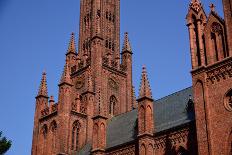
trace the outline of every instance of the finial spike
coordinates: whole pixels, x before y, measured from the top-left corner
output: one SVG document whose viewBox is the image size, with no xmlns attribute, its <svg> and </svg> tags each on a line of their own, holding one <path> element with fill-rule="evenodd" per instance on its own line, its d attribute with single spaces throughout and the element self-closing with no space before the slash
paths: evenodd
<svg viewBox="0 0 232 155">
<path fill-rule="evenodd" d="M 215 12 L 215 10 L 216 6 L 212 3 L 211 2 L 210 7 L 211 12 Z"/>
<path fill-rule="evenodd" d="M 39 89 L 37 97 L 38 96 L 43 96 L 48 97 L 47 85 L 46 72 L 44 71 L 43 70 L 42 77 Z"/>
<path fill-rule="evenodd" d="M 147 97 L 152 99 L 152 93 L 151 91 L 149 82 L 146 69 L 145 65 L 143 65 L 142 73 L 142 77 L 141 81 L 140 90 L 139 98 Z"/>
<path fill-rule="evenodd" d="M 71 36 L 69 44 L 68 50 L 66 54 L 72 53 L 76 54 L 76 50 L 75 41 L 75 35 L 73 31 L 71 34 Z"/>
<path fill-rule="evenodd" d="M 132 52 L 132 49 L 129 41 L 128 32 L 125 32 L 124 40 L 123 47 L 122 51 L 124 52 L 128 51 L 126 52 Z"/>
<path fill-rule="evenodd" d="M 191 0 L 190 7 L 191 8 L 195 11 L 198 12 L 201 10 L 202 6 L 202 4 L 200 0 Z"/>
</svg>

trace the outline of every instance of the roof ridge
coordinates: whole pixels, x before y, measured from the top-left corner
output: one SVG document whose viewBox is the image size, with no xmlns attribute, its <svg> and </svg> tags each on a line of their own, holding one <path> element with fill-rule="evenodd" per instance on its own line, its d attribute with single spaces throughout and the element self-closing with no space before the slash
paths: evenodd
<svg viewBox="0 0 232 155">
<path fill-rule="evenodd" d="M 188 89 L 192 88 L 192 86 L 190 86 L 188 87 L 183 89 L 172 93 L 166 96 L 162 97 L 161 98 L 154 101 L 154 102 L 159 101 L 163 99 L 174 95 Z"/>
</svg>

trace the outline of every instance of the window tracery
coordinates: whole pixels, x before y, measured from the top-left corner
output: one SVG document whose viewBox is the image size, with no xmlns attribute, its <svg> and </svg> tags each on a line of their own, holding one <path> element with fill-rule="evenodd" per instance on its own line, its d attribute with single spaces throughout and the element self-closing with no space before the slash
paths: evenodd
<svg viewBox="0 0 232 155">
<path fill-rule="evenodd" d="M 72 141 L 71 145 L 72 143 L 71 148 L 73 150 L 77 150 L 78 148 L 79 141 L 79 137 L 80 127 L 81 127 L 79 122 L 77 121 L 75 121 L 72 126 Z"/>
</svg>

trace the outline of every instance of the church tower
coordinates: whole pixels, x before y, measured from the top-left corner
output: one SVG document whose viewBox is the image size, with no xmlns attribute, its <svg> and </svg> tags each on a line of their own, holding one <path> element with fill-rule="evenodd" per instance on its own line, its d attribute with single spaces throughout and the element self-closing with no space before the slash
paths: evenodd
<svg viewBox="0 0 232 155">
<path fill-rule="evenodd" d="M 231 137 L 232 131 L 232 114 L 231 116 L 232 108 L 232 55 L 231 51 L 232 47 L 231 41 L 232 23 L 231 0 L 223 0 L 225 20 L 218 15 L 213 4 L 210 5 L 211 11 L 208 17 L 206 15 L 204 9 L 200 0 L 192 0 L 189 7 L 189 11 L 187 17 L 187 25 L 189 30 L 192 65 L 192 74 L 196 119 L 196 124 L 198 148 L 198 155 L 212 155 L 216 154 L 225 155 L 230 155 L 232 141 Z"/>
<path fill-rule="evenodd" d="M 128 33 L 125 33 L 125 37 L 122 51 L 120 53 L 120 0 L 109 0 L 105 1 L 99 0 L 80 0 L 80 24 L 78 48 L 76 48 L 75 37 L 74 33 L 71 34 L 70 42 L 67 50 L 64 68 L 59 85 L 59 90 L 58 101 L 56 104 L 53 97 L 49 98 L 47 94 L 46 75 L 44 72 L 40 88 L 39 94 L 36 98 L 36 108 L 34 124 L 32 155 L 51 155 L 56 154 L 69 155 L 77 152 L 87 144 L 92 145 L 92 154 L 103 154 L 106 146 L 106 136 L 107 120 L 120 114 L 128 112 L 137 107 L 135 97 L 133 94 L 132 77 L 132 49 L 129 40 Z M 96 130 L 97 134 L 93 134 Z"/>
</svg>

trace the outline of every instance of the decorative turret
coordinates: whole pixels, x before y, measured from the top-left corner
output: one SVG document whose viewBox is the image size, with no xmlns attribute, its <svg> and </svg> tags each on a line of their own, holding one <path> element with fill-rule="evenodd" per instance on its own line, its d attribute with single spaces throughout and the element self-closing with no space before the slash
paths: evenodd
<svg viewBox="0 0 232 155">
<path fill-rule="evenodd" d="M 38 93 L 36 97 L 36 104 L 35 108 L 34 123 L 33 135 L 32 150 L 32 155 L 35 155 L 40 154 L 40 145 L 38 145 L 39 143 L 39 135 L 40 129 L 39 124 L 39 120 L 42 116 L 42 110 L 48 108 L 48 96 L 47 85 L 46 74 L 47 73 L 43 72 L 41 81 Z"/>
<path fill-rule="evenodd" d="M 133 96 L 132 91 L 133 93 L 132 82 L 132 53 L 133 55 L 132 50 L 129 40 L 128 33 L 126 32 L 124 37 L 124 41 L 121 56 L 122 54 L 122 65 L 121 63 L 122 70 L 126 72 L 127 74 L 127 86 L 126 84 L 127 88 L 125 89 L 129 90 L 127 92 L 128 105 L 126 110 L 128 111 L 132 110 L 134 106 L 133 103 Z"/>
<path fill-rule="evenodd" d="M 139 135 L 147 134 L 152 135 L 153 135 L 154 129 L 153 110 L 153 103 L 152 94 L 149 83 L 145 66 L 143 66 L 142 76 L 140 88 L 139 97 L 137 100 L 138 102 L 138 113 L 139 131 Z"/>
<path fill-rule="evenodd" d="M 192 0 L 189 6 L 189 10 L 187 15 L 186 17 L 187 21 L 187 25 L 189 29 L 190 43 L 191 52 L 192 64 L 192 69 L 196 69 L 202 66 L 203 66 L 207 65 L 207 61 L 205 57 L 205 50 L 204 41 L 203 30 L 207 21 L 207 17 L 204 10 L 200 0 Z"/>
<path fill-rule="evenodd" d="M 66 61 L 69 67 L 71 68 L 76 65 L 77 59 L 77 55 L 75 41 L 75 37 L 73 32 L 72 31 L 71 36 L 68 49 L 66 55 Z"/>
<path fill-rule="evenodd" d="M 149 82 L 148 80 L 146 68 L 147 67 L 143 66 L 142 75 L 141 83 L 140 86 L 139 97 L 140 99 L 145 98 L 147 98 L 152 99 L 152 95 Z"/>
<path fill-rule="evenodd" d="M 140 154 L 146 154 L 148 153 L 144 153 L 144 148 L 148 148 L 151 146 L 148 144 L 153 144 L 154 142 L 153 134 L 154 132 L 154 120 L 153 103 L 152 94 L 149 83 L 145 66 L 143 66 L 141 83 L 140 87 L 139 98 L 137 99 L 138 103 L 138 129 L 139 149 Z M 153 154 L 152 151 L 151 154 Z"/>
</svg>

